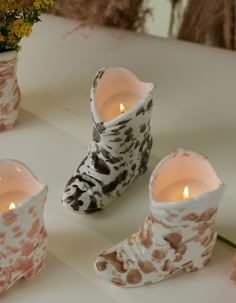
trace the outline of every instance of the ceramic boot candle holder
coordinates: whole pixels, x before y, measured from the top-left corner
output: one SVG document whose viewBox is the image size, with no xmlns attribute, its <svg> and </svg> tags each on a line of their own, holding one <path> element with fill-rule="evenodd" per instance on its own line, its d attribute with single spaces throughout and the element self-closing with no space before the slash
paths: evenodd
<svg viewBox="0 0 236 303">
<path fill-rule="evenodd" d="M 116 285 L 127 287 L 134 287 L 148 285 L 164 279 L 183 269 L 188 272 L 192 272 L 202 268 L 209 262 L 217 237 L 215 219 L 220 200 L 221 200 L 224 186 L 205 156 L 191 151 L 178 150 L 162 160 L 155 169 L 151 177 L 149 186 L 150 198 L 150 213 L 139 231 L 100 255 L 95 262 L 95 270 L 102 278 Z"/>
<path fill-rule="evenodd" d="M 43 216 L 44 204 L 46 200 L 47 192 L 47 187 L 38 181 L 25 165 L 17 161 L 4 160 L 6 161 L 0 161 L 0 294 L 1 294 L 22 278 L 28 279 L 33 277 L 44 267 L 47 250 L 47 233 L 44 224 Z"/>
<path fill-rule="evenodd" d="M 16 75 L 18 55 L 16 51 L 8 51 L 6 52 L 0 53 L 0 132 L 6 130 L 11 129 L 15 124 L 18 117 L 20 105 L 20 92 L 17 81 Z"/>
<path fill-rule="evenodd" d="M 81 213 L 92 213 L 103 209 L 110 205 L 114 200 L 118 198 L 134 179 L 138 175 L 143 174 L 146 170 L 152 144 L 152 138 L 150 132 L 150 125 L 151 113 L 153 102 L 153 93 L 154 85 L 150 83 L 145 83 L 138 80 L 132 73 L 125 69 L 121 68 L 111 68 L 107 69 L 103 68 L 97 74 L 91 90 L 91 112 L 94 124 L 93 139 L 89 145 L 87 154 L 67 184 L 62 199 L 63 205 L 73 211 Z"/>
</svg>

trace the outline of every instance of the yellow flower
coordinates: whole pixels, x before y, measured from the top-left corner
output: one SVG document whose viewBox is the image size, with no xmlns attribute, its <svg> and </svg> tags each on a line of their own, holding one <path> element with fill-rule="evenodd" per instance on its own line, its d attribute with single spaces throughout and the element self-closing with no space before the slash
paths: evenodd
<svg viewBox="0 0 236 303">
<path fill-rule="evenodd" d="M 53 5 L 54 1 L 55 0 L 34 0 L 34 1 L 33 5 L 35 9 L 40 10 L 46 10 L 48 9 Z"/>
<path fill-rule="evenodd" d="M 0 34 L 0 42 L 4 42 L 5 41 L 5 37 L 4 36 Z"/>
<path fill-rule="evenodd" d="M 0 7 L 0 11 L 4 11 L 4 12 L 16 10 L 21 11 L 23 10 L 24 0 L 1 0 Z"/>
<path fill-rule="evenodd" d="M 3 12 L 7 11 L 7 2 L 3 0 L 0 2 L 0 11 L 5 11 Z"/>
<path fill-rule="evenodd" d="M 9 30 L 9 34 L 13 34 L 20 38 L 23 37 L 27 37 L 31 34 L 32 30 L 32 25 L 29 23 L 24 22 L 22 19 L 16 19 L 11 25 L 10 23 Z"/>
<path fill-rule="evenodd" d="M 12 47 L 12 49 L 16 47 L 19 41 L 19 39 L 17 39 L 17 38 L 13 33 L 9 32 L 7 38 L 6 42 L 7 40 L 6 48 L 11 49 Z"/>
<path fill-rule="evenodd" d="M 45 11 L 50 8 L 53 4 L 55 0 L 33 0 L 29 1 L 23 0 L 0 0 L 0 53 L 6 50 L 11 49 L 20 50 L 21 47 L 19 45 L 22 37 L 28 37 L 31 33 L 33 24 L 37 23 L 40 19 L 41 12 Z"/>
</svg>

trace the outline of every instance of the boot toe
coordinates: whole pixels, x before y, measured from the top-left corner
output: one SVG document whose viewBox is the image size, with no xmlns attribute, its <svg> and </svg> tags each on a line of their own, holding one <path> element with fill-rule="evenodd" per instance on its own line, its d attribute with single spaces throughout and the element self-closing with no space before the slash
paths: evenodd
<svg viewBox="0 0 236 303">
<path fill-rule="evenodd" d="M 106 254 L 104 253 L 97 257 L 97 258 L 94 264 L 94 268 L 96 273 L 104 280 L 117 286 L 121 286 L 125 287 L 127 283 L 126 282 L 124 273 L 120 272 L 114 266 L 106 257 Z"/>
<path fill-rule="evenodd" d="M 126 240 L 116 245 L 111 249 L 107 250 L 97 257 L 96 262 L 95 260 L 94 268 L 97 274 L 104 280 L 117 286 L 128 287 L 135 287 L 142 286 L 145 281 L 141 271 L 135 259 L 129 253 L 126 249 L 123 249 L 127 244 Z"/>
<path fill-rule="evenodd" d="M 79 186 L 78 185 L 68 186 L 65 190 L 62 197 L 62 205 L 73 212 L 90 214 L 96 212 L 100 211 L 102 209 L 99 197 L 96 197 L 95 192 L 95 190 L 87 188 L 86 190 L 82 190 L 78 187 L 83 187 L 82 183 L 81 182 Z"/>
</svg>

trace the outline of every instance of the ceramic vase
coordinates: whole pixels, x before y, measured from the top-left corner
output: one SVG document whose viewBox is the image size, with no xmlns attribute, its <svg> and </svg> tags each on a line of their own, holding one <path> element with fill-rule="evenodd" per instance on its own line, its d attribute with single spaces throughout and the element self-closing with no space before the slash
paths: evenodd
<svg viewBox="0 0 236 303">
<path fill-rule="evenodd" d="M 15 51 L 9 51 L 0 53 L 0 132 L 2 131 L 11 129 L 15 124 L 18 117 L 21 97 L 16 75 L 17 67 L 18 53 Z"/>
</svg>

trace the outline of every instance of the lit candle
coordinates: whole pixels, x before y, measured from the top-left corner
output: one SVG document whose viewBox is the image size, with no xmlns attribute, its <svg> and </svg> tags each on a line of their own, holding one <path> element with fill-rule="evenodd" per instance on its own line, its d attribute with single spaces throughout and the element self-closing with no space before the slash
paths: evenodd
<svg viewBox="0 0 236 303">
<path fill-rule="evenodd" d="M 196 196 L 200 195 L 200 194 L 208 191 L 209 190 L 209 186 L 205 183 L 199 180 L 189 179 L 187 179 L 182 181 L 178 181 L 168 185 L 158 193 L 158 200 L 164 202 L 178 201 L 187 200 Z M 188 184 L 188 186 L 184 185 Z"/>
<path fill-rule="evenodd" d="M 1 212 L 15 208 L 17 206 L 23 201 L 27 200 L 28 197 L 29 199 L 29 195 L 25 192 L 18 190 L 20 191 L 13 191 L 5 193 L 0 194 L 0 212 Z M 13 206 L 14 204 L 14 208 Z"/>
<path fill-rule="evenodd" d="M 100 118 L 105 122 L 111 120 L 120 115 L 126 112 L 138 103 L 140 99 L 138 95 L 134 93 L 121 93 L 113 96 L 109 98 L 104 102 L 103 109 L 100 113 Z"/>
<path fill-rule="evenodd" d="M 188 186 L 185 186 L 183 193 L 183 197 L 185 201 L 186 200 L 189 198 L 189 190 Z"/>
<path fill-rule="evenodd" d="M 11 202 L 9 208 L 9 210 L 14 209 L 16 207 L 14 202 Z"/>
<path fill-rule="evenodd" d="M 200 195 L 211 191 L 218 186 L 220 182 L 206 158 L 199 154 L 192 152 L 188 152 L 179 150 L 160 163 L 157 175 L 156 175 L 153 188 L 153 193 L 156 200 L 161 202 L 186 201 L 194 198 Z"/>
<path fill-rule="evenodd" d="M 120 105 L 120 111 L 121 113 L 125 113 L 126 109 L 122 103 Z"/>
<path fill-rule="evenodd" d="M 139 81 L 137 77 L 133 74 L 127 70 L 123 68 L 111 68 L 107 69 L 102 69 L 98 73 L 91 91 L 91 99 L 95 104 L 96 112 L 101 120 L 104 122 L 107 122 L 113 119 L 130 110 L 145 98 L 147 98 L 147 95 L 153 90 L 154 86 L 150 83 L 146 83 Z M 121 104 L 125 107 L 121 110 Z M 92 107 L 94 105 L 92 101 Z"/>
</svg>

